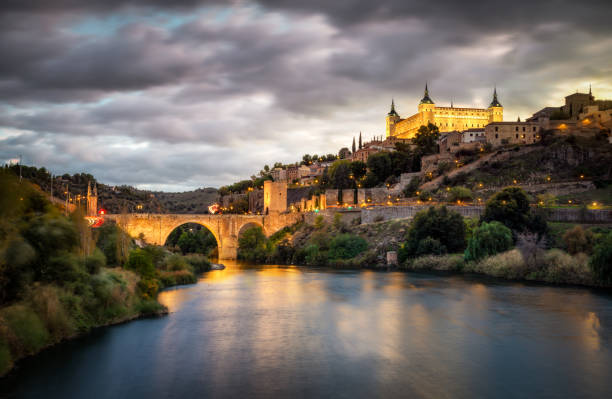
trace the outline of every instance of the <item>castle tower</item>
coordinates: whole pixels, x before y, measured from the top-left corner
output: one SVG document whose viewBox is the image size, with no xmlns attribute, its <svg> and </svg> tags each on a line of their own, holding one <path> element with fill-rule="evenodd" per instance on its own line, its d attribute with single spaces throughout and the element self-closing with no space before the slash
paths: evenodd
<svg viewBox="0 0 612 399">
<path fill-rule="evenodd" d="M 425 86 L 424 96 L 421 100 L 418 106 L 418 111 L 421 116 L 421 124 L 426 125 L 429 123 L 434 123 L 435 119 L 434 118 L 434 114 L 435 104 L 429 95 L 427 82 Z"/>
<path fill-rule="evenodd" d="M 401 118 L 400 117 L 395 110 L 394 105 L 394 100 L 392 99 L 391 109 L 390 110 L 386 117 L 386 137 L 390 137 L 394 135 L 395 135 L 395 125 L 399 122 Z M 360 134 L 360 150 L 361 148 L 361 132 Z"/>
<path fill-rule="evenodd" d="M 488 108 L 489 116 L 489 123 L 494 122 L 503 122 L 503 107 L 498 100 L 497 96 L 496 87 L 494 89 L 493 98 L 491 103 Z"/>
<path fill-rule="evenodd" d="M 92 190 L 91 183 L 88 183 L 87 200 L 87 210 L 86 215 L 92 217 L 97 215 L 97 199 L 98 201 L 97 185 L 94 184 L 93 193 Z"/>
</svg>

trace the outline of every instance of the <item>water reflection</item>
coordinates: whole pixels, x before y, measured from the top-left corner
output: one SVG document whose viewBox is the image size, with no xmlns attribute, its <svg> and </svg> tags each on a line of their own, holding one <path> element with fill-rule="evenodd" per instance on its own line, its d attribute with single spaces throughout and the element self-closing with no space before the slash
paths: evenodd
<svg viewBox="0 0 612 399">
<path fill-rule="evenodd" d="M 167 290 L 159 298 L 173 312 L 166 318 L 139 321 L 106 330 L 105 334 L 55 348 L 23 366 L 20 371 L 0 385 L 0 396 L 11 393 L 16 397 L 84 397 L 98 398 L 117 397 L 145 398 L 168 397 L 398 397 L 448 398 L 497 397 L 612 397 L 612 386 L 607 377 L 612 369 L 612 298 L 586 289 L 503 284 L 476 279 L 421 274 L 338 271 L 281 266 L 253 266 L 231 262 L 225 270 L 205 273 L 196 285 Z"/>
</svg>

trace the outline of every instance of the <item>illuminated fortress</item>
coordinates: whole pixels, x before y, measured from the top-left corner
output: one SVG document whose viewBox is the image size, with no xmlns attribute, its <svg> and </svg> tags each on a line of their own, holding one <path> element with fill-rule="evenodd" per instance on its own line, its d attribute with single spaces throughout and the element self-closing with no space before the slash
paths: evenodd
<svg viewBox="0 0 612 399">
<path fill-rule="evenodd" d="M 488 124 L 492 122 L 499 122 L 503 121 L 503 108 L 497 98 L 496 88 L 494 89 L 493 98 L 491 103 L 488 108 L 461 108 L 453 107 L 451 102 L 451 107 L 437 107 L 430 97 L 426 84 L 424 95 L 419 104 L 417 113 L 407 118 L 402 119 L 395 110 L 394 103 L 392 100 L 391 109 L 386 118 L 386 137 L 392 137 L 405 139 L 414 137 L 420 126 L 430 123 L 438 126 L 440 132 L 457 131 L 461 131 L 473 128 L 483 128 Z"/>
</svg>

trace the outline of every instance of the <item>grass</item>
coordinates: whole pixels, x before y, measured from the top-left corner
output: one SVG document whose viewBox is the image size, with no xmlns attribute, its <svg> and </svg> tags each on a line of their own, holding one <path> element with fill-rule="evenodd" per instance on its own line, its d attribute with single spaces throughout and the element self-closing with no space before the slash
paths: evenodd
<svg viewBox="0 0 612 399">
<path fill-rule="evenodd" d="M 569 204 L 568 201 L 572 201 L 572 204 L 593 204 L 593 201 L 599 205 L 595 207 L 599 210 L 601 206 L 606 207 L 612 206 L 612 184 L 603 187 L 579 193 L 574 193 L 557 197 L 558 202 L 561 204 Z"/>
</svg>

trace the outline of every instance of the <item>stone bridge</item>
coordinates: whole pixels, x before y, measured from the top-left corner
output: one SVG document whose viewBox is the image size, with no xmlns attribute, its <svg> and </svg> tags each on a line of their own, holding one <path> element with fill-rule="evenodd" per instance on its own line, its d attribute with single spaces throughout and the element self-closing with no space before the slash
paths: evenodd
<svg viewBox="0 0 612 399">
<path fill-rule="evenodd" d="M 303 219 L 303 215 L 299 213 L 280 213 L 265 215 L 236 215 L 184 214 L 105 214 L 105 219 L 113 220 L 132 237 L 142 236 L 147 243 L 159 245 L 164 245 L 169 234 L 176 228 L 187 223 L 197 223 L 209 229 L 215 237 L 218 245 L 219 259 L 237 259 L 238 238 L 245 229 L 252 226 L 260 226 L 267 237 L 283 228 L 293 224 Z"/>
</svg>

